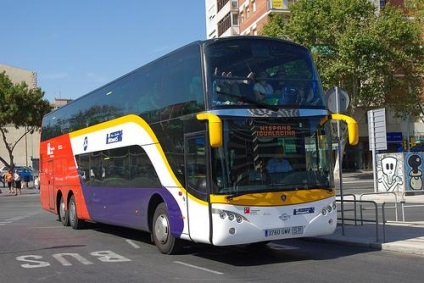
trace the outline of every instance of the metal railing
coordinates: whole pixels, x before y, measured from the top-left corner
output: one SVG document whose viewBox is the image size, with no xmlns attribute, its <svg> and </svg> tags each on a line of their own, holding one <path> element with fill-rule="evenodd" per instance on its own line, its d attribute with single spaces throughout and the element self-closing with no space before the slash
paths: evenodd
<svg viewBox="0 0 424 283">
<path fill-rule="evenodd" d="M 386 223 L 391 222 L 405 222 L 406 215 L 405 208 L 413 208 L 424 207 L 424 204 L 410 204 L 406 205 L 405 197 L 403 193 L 400 200 L 395 192 L 375 192 L 371 193 L 364 193 L 359 196 L 359 201 L 357 196 L 353 194 L 348 194 L 341 196 L 339 195 L 335 196 L 342 199 L 337 199 L 337 202 L 353 203 L 353 208 L 343 209 L 343 212 L 353 212 L 353 217 L 338 217 L 344 226 L 344 221 L 352 221 L 356 227 L 359 222 L 361 226 L 366 222 L 375 224 L 375 229 L 376 241 L 379 242 L 379 224 L 382 225 L 383 237 L 383 243 L 386 242 Z M 373 200 L 364 200 L 363 197 L 372 195 L 393 195 L 393 201 L 386 202 L 388 201 L 377 202 Z M 395 221 L 390 221 L 386 219 L 386 208 L 394 209 Z M 374 219 L 366 219 L 363 212 L 370 209 L 374 211 Z M 379 205 L 381 203 L 382 215 L 381 223 L 379 221 Z M 399 204 L 401 207 L 401 221 L 399 221 Z M 363 207 L 367 204 L 372 204 L 373 208 Z M 341 213 L 341 210 L 337 211 Z"/>
<path fill-rule="evenodd" d="M 343 210 L 346 212 L 353 211 L 354 213 L 354 217 L 352 218 L 345 217 L 341 218 L 339 218 L 343 223 L 344 226 L 344 221 L 354 221 L 356 227 L 358 222 L 357 213 L 357 208 L 356 208 L 358 204 L 360 205 L 361 215 L 360 221 L 362 226 L 364 222 L 375 223 L 375 229 L 376 241 L 379 242 L 379 229 L 378 224 L 379 226 L 378 213 L 378 206 L 376 202 L 375 201 L 363 200 L 357 200 L 355 195 L 355 198 L 352 200 L 347 200 L 343 198 L 343 200 L 339 199 L 336 201 L 340 202 L 342 201 L 345 203 L 353 203 L 355 208 L 351 209 Z M 363 208 L 363 204 L 372 204 L 374 207 L 375 214 L 375 219 L 364 219 L 362 212 Z M 385 231 L 385 229 L 382 230 Z"/>
<path fill-rule="evenodd" d="M 394 208 L 395 214 L 395 218 L 397 222 L 398 220 L 398 205 L 397 207 L 398 201 L 397 194 L 394 192 L 374 192 L 370 193 L 362 193 L 360 196 L 360 200 L 362 200 L 362 197 L 368 195 L 393 195 L 394 197 L 394 207 L 390 207 L 393 208 Z M 361 215 L 362 213 L 362 208 L 361 210 Z"/>
</svg>

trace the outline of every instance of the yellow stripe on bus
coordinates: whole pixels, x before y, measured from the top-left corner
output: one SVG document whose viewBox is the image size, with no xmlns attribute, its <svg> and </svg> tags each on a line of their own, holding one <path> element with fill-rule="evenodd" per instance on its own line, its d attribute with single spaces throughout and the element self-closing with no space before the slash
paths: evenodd
<svg viewBox="0 0 424 283">
<path fill-rule="evenodd" d="M 90 126 L 84 129 L 79 130 L 72 132 L 68 135 L 72 138 L 84 135 L 109 128 L 114 126 L 118 126 L 127 123 L 135 123 L 140 125 L 149 135 L 155 143 L 159 143 L 153 131 L 146 121 L 144 120 L 139 116 L 132 114 L 130 114 L 122 117 L 101 123 L 96 125 Z"/>
<path fill-rule="evenodd" d="M 210 203 L 216 203 L 237 205 L 252 206 L 274 206 L 289 205 L 302 204 L 316 201 L 324 199 L 335 196 L 335 190 L 317 189 L 311 190 L 289 191 L 259 193 L 245 194 L 238 196 L 231 197 L 231 195 L 210 195 Z"/>
</svg>

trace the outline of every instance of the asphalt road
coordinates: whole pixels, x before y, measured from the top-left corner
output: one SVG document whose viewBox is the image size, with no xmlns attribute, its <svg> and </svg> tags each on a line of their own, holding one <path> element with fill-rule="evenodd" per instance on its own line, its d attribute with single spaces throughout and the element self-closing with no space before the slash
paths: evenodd
<svg viewBox="0 0 424 283">
<path fill-rule="evenodd" d="M 303 240 L 292 240 L 272 242 L 264 247 L 214 247 L 206 245 L 188 245 L 183 254 L 174 256 L 161 255 L 150 241 L 150 235 L 138 231 L 91 223 L 85 229 L 76 231 L 68 227 L 64 227 L 56 220 L 56 216 L 45 211 L 40 208 L 37 195 L 24 195 L 19 197 L 7 196 L 0 197 L 0 282 L 176 282 L 356 282 L 370 282 L 374 281 L 391 282 L 422 282 L 423 267 L 423 257 L 384 251 L 378 251 L 359 247 L 320 243 Z"/>
</svg>

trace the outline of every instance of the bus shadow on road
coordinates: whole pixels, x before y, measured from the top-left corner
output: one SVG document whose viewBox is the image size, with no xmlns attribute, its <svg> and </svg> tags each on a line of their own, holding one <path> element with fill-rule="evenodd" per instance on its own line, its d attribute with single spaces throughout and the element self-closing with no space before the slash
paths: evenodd
<svg viewBox="0 0 424 283">
<path fill-rule="evenodd" d="M 312 260 L 326 260 L 345 257 L 361 253 L 377 252 L 376 250 L 364 247 L 350 246 L 342 246 L 330 243 L 322 242 L 313 242 L 300 239 L 291 239 L 264 243 L 259 243 L 247 245 L 226 246 L 221 247 L 205 244 L 186 241 L 183 249 L 178 256 L 182 256 L 189 255 L 203 258 L 236 266 L 256 266 L 288 262 L 298 262 Z M 139 242 L 141 244 L 146 244 L 150 246 L 154 246 L 150 233 L 130 228 L 121 227 L 99 223 L 87 222 L 84 229 L 90 229 L 97 232 L 113 235 L 124 239 L 128 239 Z"/>
<path fill-rule="evenodd" d="M 361 247 L 337 247 L 336 245 L 327 243 L 311 243 L 307 241 L 299 240 L 289 240 L 272 242 L 266 244 L 259 244 L 224 247 L 217 247 L 206 245 L 193 245 L 187 252 L 193 255 L 211 260 L 222 262 L 236 266 L 256 266 L 272 264 L 276 263 L 297 262 L 313 260 L 315 261 L 336 259 L 346 257 L 357 254 L 362 253 L 376 252 L 376 250 L 369 249 Z"/>
<path fill-rule="evenodd" d="M 98 232 L 115 235 L 116 236 L 131 240 L 138 241 L 148 244 L 153 244 L 151 240 L 151 235 L 150 233 L 135 229 L 117 226 L 107 224 L 92 222 L 86 222 L 84 229 L 89 229 L 94 230 Z"/>
</svg>

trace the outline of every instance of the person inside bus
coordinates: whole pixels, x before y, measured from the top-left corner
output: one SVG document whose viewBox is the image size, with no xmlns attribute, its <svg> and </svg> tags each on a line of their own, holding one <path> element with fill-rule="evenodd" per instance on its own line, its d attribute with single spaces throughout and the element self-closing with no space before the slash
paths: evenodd
<svg viewBox="0 0 424 283">
<path fill-rule="evenodd" d="M 284 158 L 284 152 L 285 154 L 284 146 L 277 146 L 275 156 L 269 160 L 268 161 L 266 166 L 266 170 L 268 174 L 271 183 L 277 183 L 281 182 L 282 178 L 285 172 L 286 173 L 292 171 L 293 169 L 291 165 L 288 160 Z"/>
<path fill-rule="evenodd" d="M 266 71 L 261 71 L 257 77 L 256 80 L 257 81 L 254 86 L 253 89 L 255 96 L 256 100 L 261 101 L 268 96 L 272 96 L 274 92 L 273 86 L 269 84 L 267 79 L 270 77 Z"/>
<path fill-rule="evenodd" d="M 224 78 L 232 78 L 233 76 L 232 71 L 219 73 L 219 69 L 215 67 L 213 76 L 216 78 L 214 82 L 213 88 L 216 96 L 213 100 L 214 100 L 220 104 L 235 104 L 238 100 L 239 95 L 240 97 L 240 90 L 238 85 L 235 80 L 229 79 L 229 80 Z"/>
<path fill-rule="evenodd" d="M 281 70 L 278 70 L 275 76 L 273 82 L 272 80 L 272 85 L 275 91 L 275 94 L 282 94 L 285 86 L 287 85 L 286 76 L 286 74 L 284 70 L 280 69 Z"/>
<path fill-rule="evenodd" d="M 299 99 L 298 96 L 297 88 L 291 84 L 290 83 L 287 79 L 287 78 L 286 74 L 284 70 L 278 70 L 275 78 L 274 83 L 275 94 L 280 96 L 280 104 L 298 104 Z"/>
</svg>

